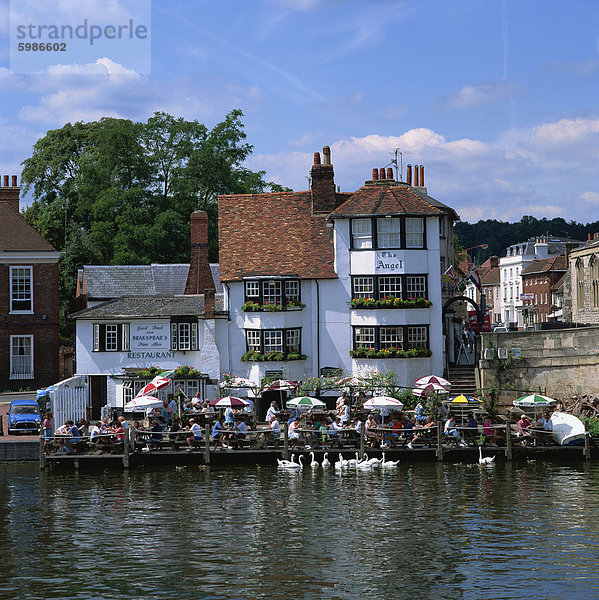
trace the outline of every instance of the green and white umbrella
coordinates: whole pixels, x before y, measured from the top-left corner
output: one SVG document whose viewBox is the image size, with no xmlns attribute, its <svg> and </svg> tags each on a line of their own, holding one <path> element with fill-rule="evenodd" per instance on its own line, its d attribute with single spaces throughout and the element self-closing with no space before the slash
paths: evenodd
<svg viewBox="0 0 599 600">
<path fill-rule="evenodd" d="M 316 398 L 305 396 L 300 396 L 292 399 L 287 402 L 287 408 L 326 408 L 326 403 Z"/>
<path fill-rule="evenodd" d="M 551 398 L 541 395 L 535 394 L 524 396 L 513 401 L 513 405 L 519 407 L 539 407 L 539 408 L 551 406 L 556 405 L 557 401 Z"/>
</svg>

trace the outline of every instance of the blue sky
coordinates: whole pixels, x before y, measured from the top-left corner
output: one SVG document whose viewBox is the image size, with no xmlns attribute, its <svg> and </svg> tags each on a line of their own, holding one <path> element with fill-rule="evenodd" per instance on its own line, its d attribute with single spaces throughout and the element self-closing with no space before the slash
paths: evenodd
<svg viewBox="0 0 599 600">
<path fill-rule="evenodd" d="M 581 221 L 599 220 L 599 3 L 594 0 L 153 0 L 146 58 L 151 58 L 151 74 L 143 75 L 128 50 L 112 56 L 70 53 L 66 65 L 48 66 L 39 75 L 23 74 L 10 60 L 10 45 L 17 43 L 10 25 L 11 2 L 0 0 L 0 173 L 20 173 L 19 163 L 30 155 L 33 143 L 48 130 L 68 122 L 94 120 L 106 115 L 143 121 L 159 110 L 212 125 L 233 108 L 242 108 L 248 140 L 255 147 L 247 166 L 266 171 L 268 178 L 297 190 L 306 189 L 313 153 L 330 144 L 337 183 L 342 191 L 353 191 L 370 178 L 373 167 L 387 166 L 398 147 L 406 164 L 424 164 L 429 194 L 456 209 L 463 219 L 472 222 L 490 217 L 514 222 L 523 215 Z M 140 0 L 56 0 L 52 2 L 52 15 L 66 16 L 84 8 L 86 17 L 106 22 L 131 15 L 131 4 Z M 23 10 L 23 19 L 42 13 L 43 1 L 26 17 L 28 0 L 13 0 L 12 10 Z"/>
</svg>

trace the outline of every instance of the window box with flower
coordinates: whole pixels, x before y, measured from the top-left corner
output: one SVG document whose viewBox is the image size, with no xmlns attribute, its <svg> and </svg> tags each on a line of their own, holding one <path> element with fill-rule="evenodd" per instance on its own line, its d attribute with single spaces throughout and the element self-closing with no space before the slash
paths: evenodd
<svg viewBox="0 0 599 600">
<path fill-rule="evenodd" d="M 261 354 L 259 351 L 251 350 L 242 355 L 241 360 L 245 362 L 251 361 L 252 362 L 267 362 L 280 361 L 282 362 L 296 360 L 303 360 L 307 359 L 307 355 L 295 352 L 286 353 L 282 352 L 270 351 L 265 354 Z"/>
<path fill-rule="evenodd" d="M 416 297 L 407 299 L 388 297 L 378 300 L 371 298 L 355 298 L 351 300 L 350 305 L 352 309 L 401 309 L 424 308 L 428 308 L 433 305 L 430 300 L 420 297 Z"/>
</svg>

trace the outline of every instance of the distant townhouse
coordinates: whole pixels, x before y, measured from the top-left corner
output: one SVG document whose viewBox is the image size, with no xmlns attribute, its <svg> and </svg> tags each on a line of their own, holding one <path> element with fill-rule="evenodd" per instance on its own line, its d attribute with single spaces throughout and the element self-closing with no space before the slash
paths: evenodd
<svg viewBox="0 0 599 600">
<path fill-rule="evenodd" d="M 60 254 L 32 227 L 23 218 L 19 212 L 20 189 L 15 175 L 9 183 L 9 176 L 4 175 L 0 191 L 0 276 L 3 292 L 0 296 L 0 389 L 7 390 L 44 387 L 57 380 L 59 375 L 59 290 L 58 263 Z"/>
<path fill-rule="evenodd" d="M 215 387 L 221 375 L 219 350 L 216 343 L 218 321 L 226 318 L 222 311 L 222 293 L 217 293 L 219 268 L 208 264 L 207 214 L 202 210 L 191 214 L 191 260 L 189 264 L 137 266 L 85 266 L 78 274 L 77 294 L 82 310 L 70 316 L 76 321 L 76 373 L 87 377 L 90 393 L 90 416 L 98 419 L 103 406 L 121 408 L 153 377 L 139 374 L 153 367 L 165 370 L 175 370 L 174 389 L 180 389 L 190 397 L 199 391 L 203 397 L 217 394 Z"/>
<path fill-rule="evenodd" d="M 585 243 L 574 249 L 570 249 L 566 252 L 567 270 L 564 287 L 564 321 L 581 324 L 599 324 L 599 234 L 594 234 Z"/>
<path fill-rule="evenodd" d="M 267 375 L 301 380 L 338 371 L 356 375 L 373 368 L 383 372 L 393 370 L 403 385 L 409 386 L 421 375 L 443 372 L 445 363 L 442 315 L 441 270 L 453 257 L 453 222 L 458 218 L 454 210 L 429 196 L 424 185 L 424 167 L 415 167 L 413 184 L 411 164 L 404 182 L 394 180 L 392 169 L 374 169 L 372 178 L 354 193 L 341 193 L 336 188 L 329 147 L 324 147 L 322 163 L 320 154 L 315 152 L 310 191 L 219 196 L 220 277 L 224 287 L 224 305 L 231 318 L 220 348 L 228 348 L 223 368 L 259 381 Z"/>
<path fill-rule="evenodd" d="M 534 292 L 527 292 L 523 290 L 522 279 L 522 272 L 535 260 L 540 260 L 558 256 L 563 253 L 567 243 L 572 243 L 572 240 L 556 237 L 539 237 L 530 239 L 522 243 L 515 244 L 507 248 L 507 252 L 505 257 L 500 258 L 501 311 L 503 322 L 517 328 L 524 328 L 523 304 L 524 300 L 534 300 Z M 532 293 L 532 297 L 525 294 Z"/>
<path fill-rule="evenodd" d="M 557 319 L 557 315 L 552 314 L 560 307 L 554 304 L 554 299 L 561 284 L 566 271 L 566 264 L 564 255 L 537 260 L 533 260 L 522 272 L 522 310 L 523 324 L 525 328 L 537 327 L 553 318 Z"/>
<path fill-rule="evenodd" d="M 484 296 L 484 306 L 486 309 L 486 316 L 483 322 L 483 326 L 489 328 L 491 324 L 495 324 L 501 321 L 500 271 L 499 266 L 499 258 L 496 256 L 492 256 L 476 268 L 480 281 L 480 290 L 469 280 L 466 285 L 464 294 L 470 298 L 480 306 L 482 310 L 483 306 L 482 297 Z M 469 312 L 472 316 L 473 312 L 471 308 Z"/>
</svg>

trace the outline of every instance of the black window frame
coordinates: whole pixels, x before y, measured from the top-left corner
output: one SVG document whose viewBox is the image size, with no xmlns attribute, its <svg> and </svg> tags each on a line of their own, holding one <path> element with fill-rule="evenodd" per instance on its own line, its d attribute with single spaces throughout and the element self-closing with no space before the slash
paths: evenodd
<svg viewBox="0 0 599 600">
<path fill-rule="evenodd" d="M 197 318 L 183 317 L 171 317 L 170 322 L 170 345 L 171 351 L 197 351 L 199 348 L 199 327 Z M 182 348 L 180 342 L 181 335 L 180 328 L 183 324 L 189 325 L 189 335 L 190 347 Z"/>
<path fill-rule="evenodd" d="M 384 328 L 402 328 L 402 344 L 395 347 L 405 351 L 416 348 L 423 348 L 430 350 L 430 324 L 402 324 L 400 325 L 386 324 L 384 325 L 356 325 L 352 326 L 352 342 L 351 347 L 355 351 L 366 347 L 364 346 L 356 347 L 356 330 L 369 328 L 374 330 L 374 344 L 373 349 L 377 351 L 384 350 L 380 345 L 380 330 Z M 409 341 L 409 329 L 416 328 L 425 328 L 427 337 L 426 346 L 410 346 Z"/>
<path fill-rule="evenodd" d="M 130 351 L 130 323 L 115 323 L 107 322 L 105 323 L 93 323 L 93 352 L 126 352 Z M 106 329 L 108 326 L 117 328 L 117 347 L 112 349 L 106 349 Z"/>
<path fill-rule="evenodd" d="M 289 327 L 287 328 L 258 329 L 252 328 L 244 328 L 244 335 L 246 348 L 246 352 L 257 350 L 254 348 L 249 346 L 247 333 L 248 331 L 259 332 L 260 336 L 260 349 L 258 350 L 261 354 L 265 354 L 264 335 L 267 332 L 282 332 L 282 348 L 281 352 L 285 354 L 294 353 L 302 354 L 302 327 Z M 299 348 L 290 350 L 287 345 L 287 331 L 299 331 Z"/>
<path fill-rule="evenodd" d="M 407 277 L 423 277 L 425 285 L 425 292 L 423 296 L 417 296 L 428 300 L 429 290 L 427 273 L 406 273 L 402 274 L 387 274 L 389 275 L 361 274 L 351 275 L 351 288 L 352 298 L 367 298 L 364 296 L 356 296 L 355 287 L 355 278 L 373 278 L 373 300 L 380 300 L 387 296 L 380 293 L 380 280 L 387 277 L 399 277 L 401 280 L 401 295 L 398 297 L 404 300 L 409 300 L 415 297 L 408 294 L 407 285 Z"/>
<path fill-rule="evenodd" d="M 281 284 L 281 304 L 284 308 L 290 301 L 301 303 L 301 280 L 296 277 L 287 277 L 285 278 L 279 278 L 257 279 L 248 278 L 243 280 L 244 288 L 244 302 L 252 301 L 261 305 L 265 304 L 264 299 L 264 285 L 269 283 L 275 281 Z M 298 289 L 298 298 L 288 298 L 286 291 L 286 283 L 293 282 L 297 283 Z M 259 292 L 258 296 L 247 296 L 247 283 L 251 283 L 258 284 L 259 288 Z"/>
<path fill-rule="evenodd" d="M 426 217 L 418 215 L 389 215 L 391 218 L 400 218 L 400 246 L 394 247 L 379 247 L 378 240 L 378 229 L 377 225 L 378 219 L 384 219 L 388 217 L 382 215 L 370 217 L 360 217 L 350 218 L 349 228 L 350 234 L 350 250 L 357 251 L 388 250 L 427 250 L 427 238 Z M 353 225 L 352 224 L 354 220 L 363 220 L 369 218 L 371 222 L 372 248 L 359 248 L 354 245 Z M 417 219 L 422 219 L 423 223 L 423 243 L 422 247 L 408 247 L 406 244 L 406 218 Z"/>
</svg>

